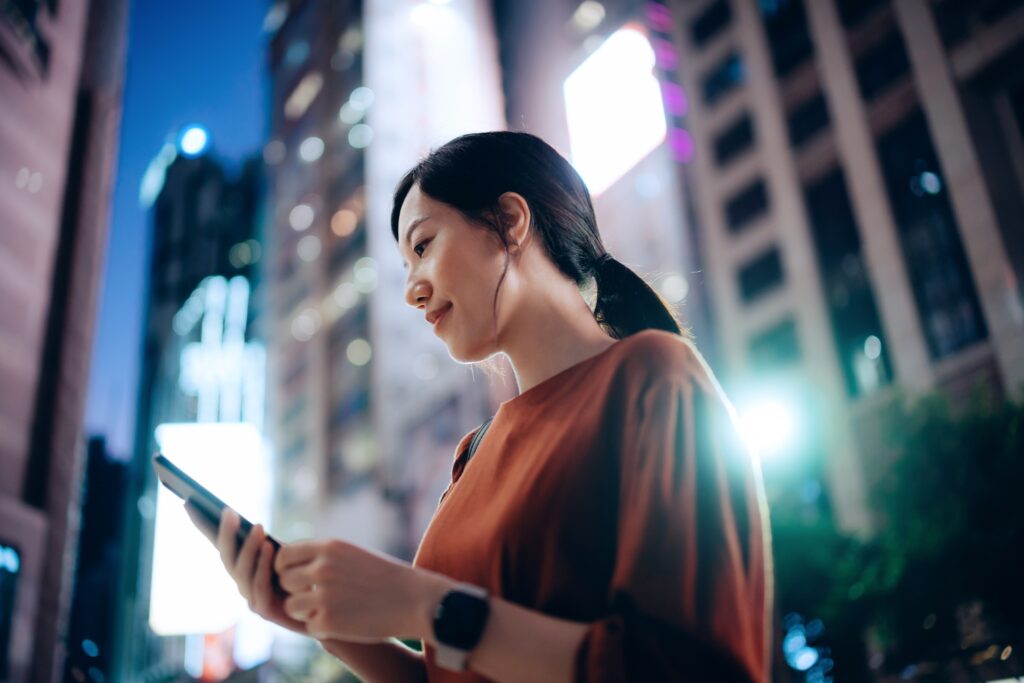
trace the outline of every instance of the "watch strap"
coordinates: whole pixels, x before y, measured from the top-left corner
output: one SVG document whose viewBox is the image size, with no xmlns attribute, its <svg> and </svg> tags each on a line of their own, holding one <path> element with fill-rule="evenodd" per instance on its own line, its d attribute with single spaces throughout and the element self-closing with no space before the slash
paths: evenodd
<svg viewBox="0 0 1024 683">
<path fill-rule="evenodd" d="M 449 670 L 459 672 L 465 671 L 470 651 L 449 645 L 435 638 L 435 660 L 439 667 Z M 445 597 L 454 592 L 464 593 L 486 601 L 490 597 L 487 590 L 471 584 L 461 583 L 456 585 L 446 593 Z"/>
</svg>

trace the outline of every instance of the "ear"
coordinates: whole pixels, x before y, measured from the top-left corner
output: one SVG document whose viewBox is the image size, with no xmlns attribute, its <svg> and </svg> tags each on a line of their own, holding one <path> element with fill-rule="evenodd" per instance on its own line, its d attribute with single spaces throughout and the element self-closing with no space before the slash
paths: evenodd
<svg viewBox="0 0 1024 683">
<path fill-rule="evenodd" d="M 510 243 L 521 249 L 532 234 L 532 219 L 529 205 L 520 194 L 513 192 L 506 192 L 500 196 L 498 202 L 502 221 Z"/>
</svg>

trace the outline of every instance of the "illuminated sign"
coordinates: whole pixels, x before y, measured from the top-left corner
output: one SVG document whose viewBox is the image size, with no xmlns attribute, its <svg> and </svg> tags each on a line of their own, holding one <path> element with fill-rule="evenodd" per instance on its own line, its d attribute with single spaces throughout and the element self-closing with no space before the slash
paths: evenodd
<svg viewBox="0 0 1024 683">
<path fill-rule="evenodd" d="M 198 324 L 200 328 L 200 341 L 187 343 L 181 353 L 179 387 L 185 395 L 197 397 L 197 422 L 243 422 L 262 429 L 265 382 L 265 349 L 262 344 L 245 340 L 250 289 L 246 278 L 237 276 L 228 281 L 223 277 L 215 276 L 205 279 L 174 318 L 173 327 L 179 335 L 188 335 Z"/>
<path fill-rule="evenodd" d="M 167 635 L 220 633 L 237 623 L 249 610 L 224 568 L 216 548 L 195 528 L 185 511 L 181 500 L 162 485 L 158 487 L 149 622 L 155 634 Z M 262 437 L 251 424 L 161 424 L 155 431 L 160 452 L 241 514 L 255 523 L 269 521 L 271 495 L 270 462 Z"/>
<path fill-rule="evenodd" d="M 270 522 L 272 483 L 270 456 L 262 435 L 265 376 L 265 350 L 262 344 L 245 339 L 251 288 L 246 278 L 213 276 L 203 280 L 172 320 L 173 331 L 183 340 L 176 386 L 186 396 L 195 398 L 195 422 L 160 424 L 154 433 L 159 451 L 249 520 L 266 525 Z M 193 526 L 179 499 L 162 486 L 158 486 L 154 533 L 149 624 L 158 635 L 186 635 L 185 668 L 197 676 L 212 666 L 210 653 L 230 644 L 235 664 L 246 669 L 269 658 L 273 628 L 251 612 L 224 568 L 215 547 Z"/>
<path fill-rule="evenodd" d="M 592 195 L 598 195 L 608 188 L 665 140 L 667 128 L 660 84 L 654 73 L 656 61 L 655 53 L 648 38 L 638 30 L 624 27 L 615 33 L 566 79 L 563 88 L 569 130 L 572 162 L 586 183 Z"/>
</svg>

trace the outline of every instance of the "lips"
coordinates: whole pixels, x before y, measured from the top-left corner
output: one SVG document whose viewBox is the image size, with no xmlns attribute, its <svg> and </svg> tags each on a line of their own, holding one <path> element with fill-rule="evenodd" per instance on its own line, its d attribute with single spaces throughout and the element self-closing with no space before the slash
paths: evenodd
<svg viewBox="0 0 1024 683">
<path fill-rule="evenodd" d="M 439 322 L 452 308 L 452 304 L 450 303 L 439 310 L 429 313 L 426 320 L 436 327 Z"/>
</svg>

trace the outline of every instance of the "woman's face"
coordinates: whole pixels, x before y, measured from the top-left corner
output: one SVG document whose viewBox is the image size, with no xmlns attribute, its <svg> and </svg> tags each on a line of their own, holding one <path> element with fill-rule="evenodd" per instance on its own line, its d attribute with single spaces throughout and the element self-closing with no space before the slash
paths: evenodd
<svg viewBox="0 0 1024 683">
<path fill-rule="evenodd" d="M 495 301 L 494 295 L 505 264 L 505 252 L 498 237 L 491 231 L 471 223 L 457 210 L 422 193 L 418 185 L 414 185 L 403 203 L 399 218 L 399 251 L 407 271 L 405 299 L 426 316 L 442 315 L 433 325 L 435 334 L 445 342 L 452 357 L 459 362 L 469 363 L 486 359 L 497 351 L 498 328 L 494 320 Z"/>
</svg>

